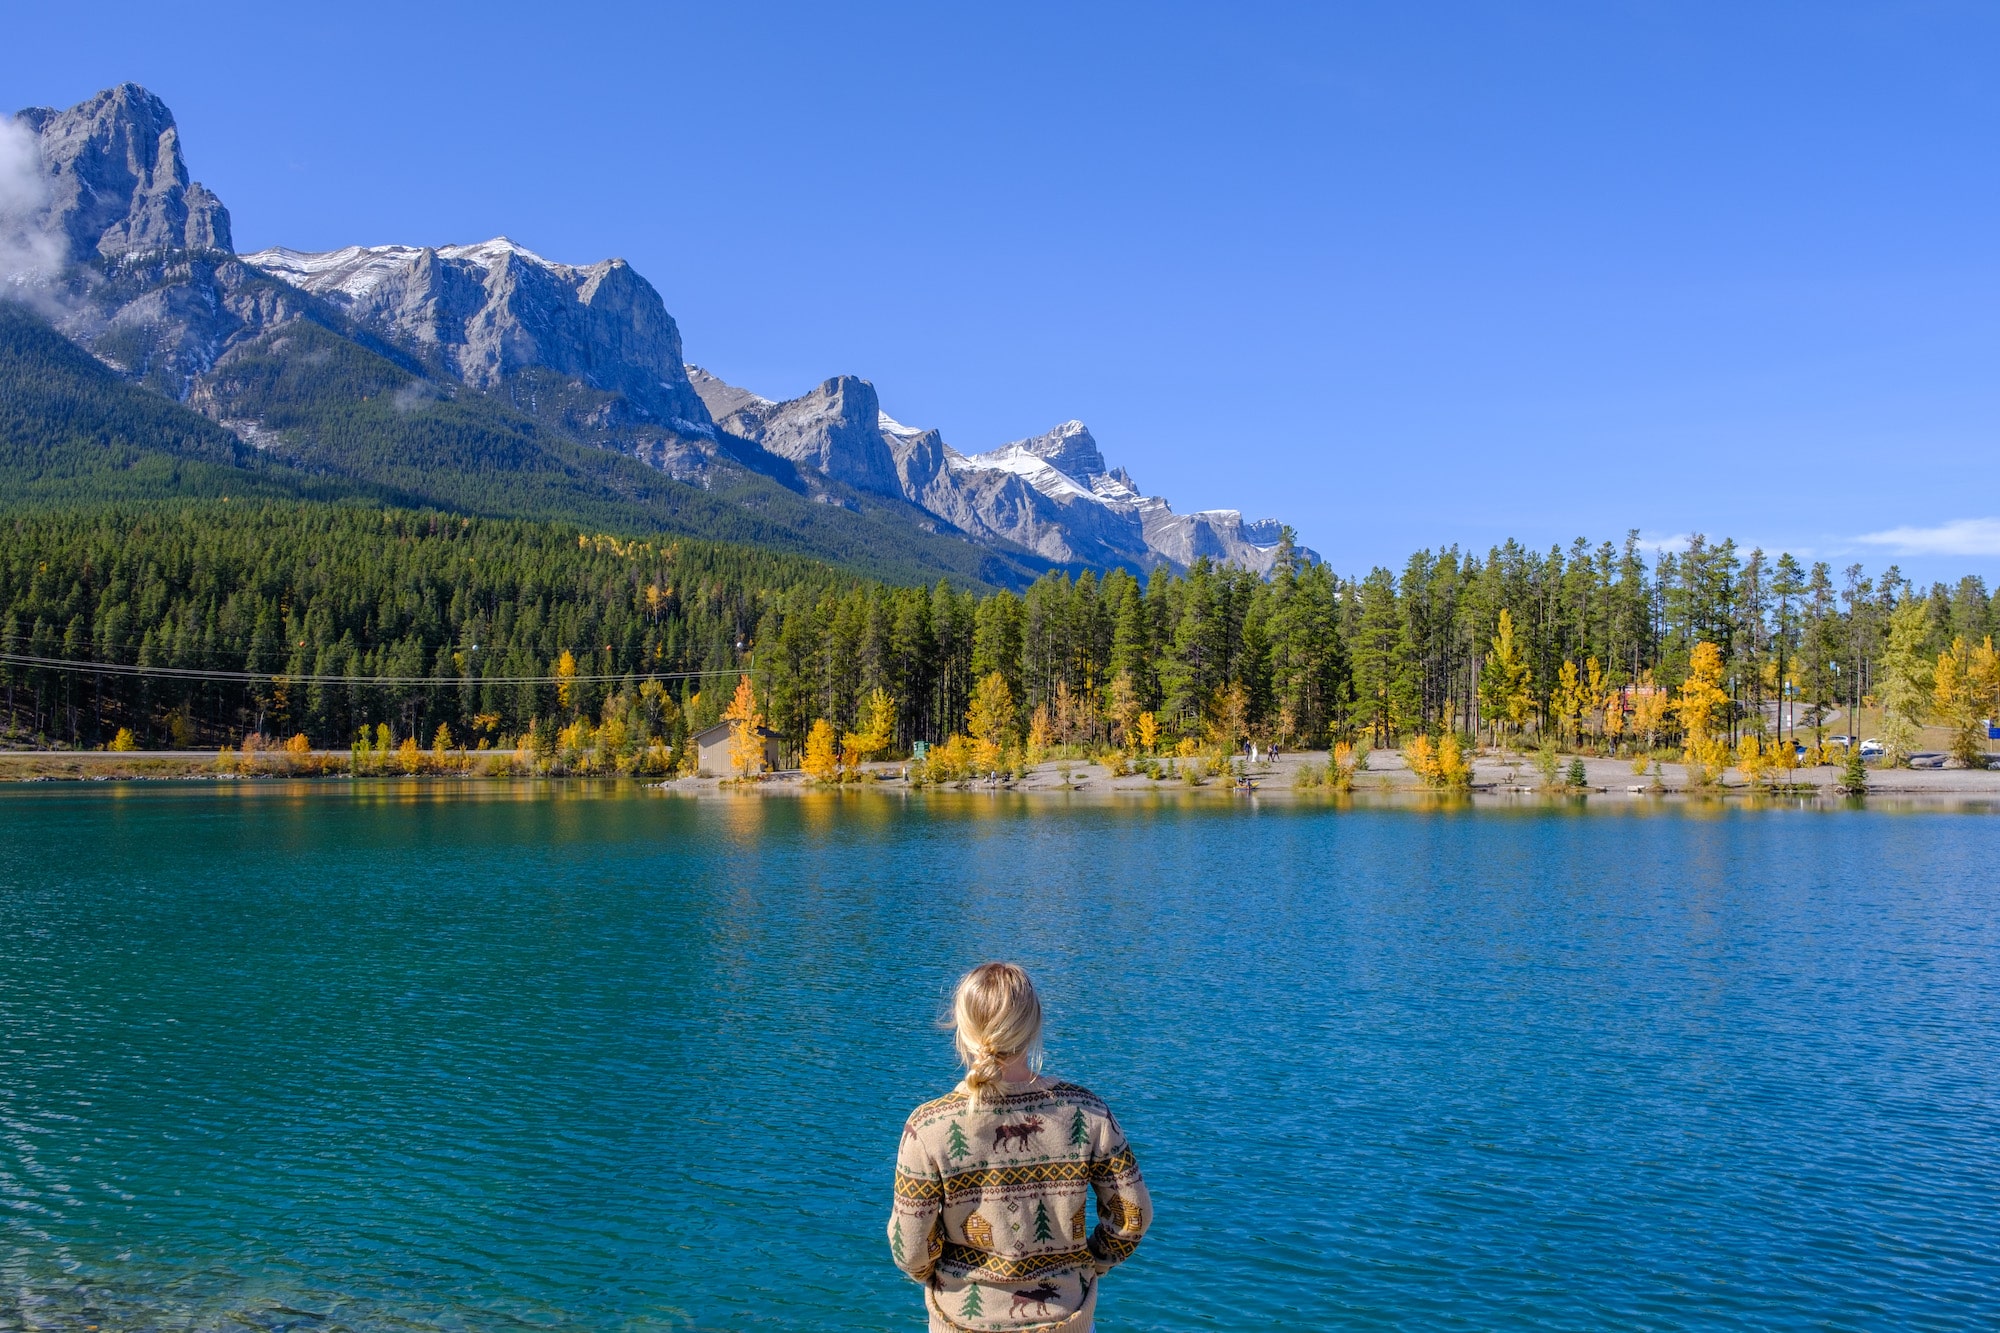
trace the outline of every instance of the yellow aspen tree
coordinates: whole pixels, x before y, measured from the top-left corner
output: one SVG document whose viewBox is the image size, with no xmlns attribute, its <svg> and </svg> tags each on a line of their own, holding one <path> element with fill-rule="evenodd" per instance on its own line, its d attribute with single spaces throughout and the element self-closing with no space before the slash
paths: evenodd
<svg viewBox="0 0 2000 1333">
<path fill-rule="evenodd" d="M 1691 657 L 1690 672 L 1673 707 L 1685 732 L 1685 761 L 1689 767 L 1690 780 L 1698 785 L 1705 785 L 1719 778 L 1729 759 L 1726 743 L 1716 737 L 1729 699 L 1723 686 L 1724 666 L 1719 648 L 1714 643 L 1703 641 L 1696 644 Z"/>
<path fill-rule="evenodd" d="M 1353 745 L 1341 741 L 1335 744 L 1331 752 L 1327 780 L 1328 788 L 1337 793 L 1352 792 L 1357 765 Z"/>
<path fill-rule="evenodd" d="M 564 649 L 558 659 L 555 673 L 557 680 L 557 693 L 559 706 L 565 710 L 572 708 L 576 698 L 574 679 L 577 673 L 576 659 L 570 650 Z"/>
<path fill-rule="evenodd" d="M 764 736 L 765 720 L 759 708 L 751 678 L 747 673 L 742 675 L 731 703 L 722 718 L 733 723 L 731 734 L 731 760 L 738 777 L 754 777 L 762 772 L 764 757 Z"/>
<path fill-rule="evenodd" d="M 1608 690 L 1608 682 L 1604 671 L 1597 658 L 1591 656 L 1586 661 L 1581 708 L 1586 719 L 1604 706 Z M 1596 731 L 1599 736 L 1606 734 L 1601 724 Z"/>
<path fill-rule="evenodd" d="M 1248 694 L 1239 682 L 1217 691 L 1211 702 L 1205 728 L 1205 738 L 1224 757 L 1234 753 L 1248 734 Z"/>
<path fill-rule="evenodd" d="M 1152 711 L 1138 713 L 1137 722 L 1137 739 L 1139 748 L 1150 754 L 1155 748 L 1159 737 L 1157 718 Z"/>
<path fill-rule="evenodd" d="M 303 756 L 310 753 L 311 745 L 309 738 L 303 733 L 297 733 L 286 744 L 286 751 L 293 756 Z"/>
<path fill-rule="evenodd" d="M 1615 750 L 1625 731 L 1624 694 L 1623 689 L 1611 689 L 1600 696 L 1602 717 L 1600 733 Z"/>
<path fill-rule="evenodd" d="M 1753 788 L 1762 786 L 1769 771 L 1776 761 L 1776 743 L 1766 747 L 1755 734 L 1747 734 L 1740 740 L 1736 756 L 1736 766 Z"/>
<path fill-rule="evenodd" d="M 983 678 L 976 687 L 967 714 L 967 731 L 972 740 L 972 761 L 979 770 L 990 772 L 997 768 L 1002 754 L 1013 737 L 1015 722 L 1015 704 L 1005 677 L 996 670 Z M 1048 726 L 1046 707 L 1037 710 L 1036 716 L 1045 732 Z M 1034 748 L 1032 736 L 1029 745 Z"/>
<path fill-rule="evenodd" d="M 1403 746 L 1402 754 L 1405 765 L 1420 781 L 1432 786 L 1438 785 L 1436 779 L 1437 770 L 1436 755 L 1428 735 L 1418 734 Z"/>
<path fill-rule="evenodd" d="M 1053 733 L 1047 704 L 1039 704 L 1031 715 L 1026 743 L 1029 764 L 1038 763 L 1045 755 L 1053 740 Z"/>
<path fill-rule="evenodd" d="M 802 765 L 807 774 L 816 781 L 830 783 L 838 781 L 840 774 L 840 758 L 837 745 L 835 728 L 824 718 L 815 720 L 808 734 Z"/>
<path fill-rule="evenodd" d="M 1939 657 L 1933 672 L 1933 708 L 1939 722 L 1951 732 L 1951 753 L 1969 767 L 1984 767 L 1989 720 L 2000 715 L 2000 658 L 1989 635 L 1980 647 L 1970 647 L 1962 637 L 1954 639 L 1950 648 Z"/>
<path fill-rule="evenodd" d="M 1581 717 L 1587 703 L 1578 669 L 1573 661 L 1565 659 L 1560 667 L 1552 701 L 1559 733 L 1566 741 L 1573 742 L 1580 728 Z"/>
<path fill-rule="evenodd" d="M 119 727 L 108 747 L 111 751 L 120 752 L 131 752 L 139 749 L 134 733 L 128 727 Z"/>
<path fill-rule="evenodd" d="M 435 757 L 442 759 L 453 747 L 453 736 L 447 723 L 441 722 L 434 735 L 432 745 L 432 752 Z"/>
<path fill-rule="evenodd" d="M 1455 731 L 1445 730 L 1439 740 L 1434 766 L 1436 776 L 1434 785 L 1448 789 L 1462 789 L 1470 786 L 1472 777 L 1471 765 L 1465 759 Z"/>
<path fill-rule="evenodd" d="M 844 741 L 849 766 L 858 767 L 889 747 L 894 738 L 895 716 L 895 700 L 884 690 L 878 686 L 863 705 L 860 731 L 846 734 Z"/>
</svg>

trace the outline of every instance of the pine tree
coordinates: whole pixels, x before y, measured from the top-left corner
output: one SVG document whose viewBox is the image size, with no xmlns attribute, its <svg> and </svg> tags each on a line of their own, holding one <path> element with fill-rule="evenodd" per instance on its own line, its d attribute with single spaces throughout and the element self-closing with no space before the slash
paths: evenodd
<svg viewBox="0 0 2000 1333">
<path fill-rule="evenodd" d="M 970 1150 L 963 1132 L 958 1122 L 952 1121 L 948 1133 L 948 1156 L 955 1160 L 961 1159 L 969 1155 Z"/>
<path fill-rule="evenodd" d="M 1038 1200 L 1035 1218 L 1035 1228 L 1034 1239 L 1038 1241 L 1046 1241 L 1053 1238 L 1053 1232 L 1048 1214 L 1045 1200 Z"/>
<path fill-rule="evenodd" d="M 1525 723 L 1532 701 L 1532 672 L 1517 642 L 1515 626 L 1510 612 L 1504 608 L 1499 612 L 1498 625 L 1479 682 L 1479 699 L 1482 712 L 1499 733 L 1509 724 L 1517 727 Z"/>
<path fill-rule="evenodd" d="M 979 1287 L 976 1282 L 968 1284 L 965 1300 L 960 1311 L 961 1318 L 973 1318 L 981 1316 L 983 1312 Z"/>
<path fill-rule="evenodd" d="M 1885 762 L 1893 766 L 1904 764 L 1916 747 L 1934 692 L 1933 665 L 1924 659 L 1923 648 L 1928 627 L 1924 602 L 1907 593 L 1890 613 L 1887 643 L 1880 656 L 1880 696 L 1885 713 L 1881 736 L 1885 745 Z"/>
<path fill-rule="evenodd" d="M 1079 1106 L 1074 1112 L 1068 1136 L 1069 1143 L 1074 1146 L 1086 1146 L 1089 1140 L 1088 1120 Z"/>
<path fill-rule="evenodd" d="M 900 1265 L 906 1258 L 900 1222 L 892 1232 L 892 1252 L 895 1259 Z"/>
</svg>

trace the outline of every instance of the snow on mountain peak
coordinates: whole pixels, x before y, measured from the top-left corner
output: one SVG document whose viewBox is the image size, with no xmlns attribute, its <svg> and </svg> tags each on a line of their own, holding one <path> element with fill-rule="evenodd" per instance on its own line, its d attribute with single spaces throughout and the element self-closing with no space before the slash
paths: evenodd
<svg viewBox="0 0 2000 1333">
<path fill-rule="evenodd" d="M 911 438 L 926 434 L 924 430 L 907 426 L 897 421 L 885 412 L 878 411 L 878 427 L 886 433 L 903 438 Z"/>
</svg>

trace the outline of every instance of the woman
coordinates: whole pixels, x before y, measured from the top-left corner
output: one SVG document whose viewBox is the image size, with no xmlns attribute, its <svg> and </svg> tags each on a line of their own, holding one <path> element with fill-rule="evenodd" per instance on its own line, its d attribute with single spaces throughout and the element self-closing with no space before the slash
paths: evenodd
<svg viewBox="0 0 2000 1333">
<path fill-rule="evenodd" d="M 952 1005 L 956 1047 L 967 1075 L 951 1093 L 917 1107 L 905 1123 L 898 1155 L 889 1239 L 896 1265 L 924 1285 L 932 1333 L 985 1333 L 989 1330 L 1090 1333 L 1100 1276 L 1132 1253 L 1151 1220 L 1150 1200 L 1133 1154 L 1108 1107 L 1087 1089 L 1038 1074 L 1042 1013 L 1026 971 L 1010 963 L 987 963 L 963 976 Z M 1095 1191 L 1098 1225 L 1086 1232 L 1086 1197 Z"/>
</svg>

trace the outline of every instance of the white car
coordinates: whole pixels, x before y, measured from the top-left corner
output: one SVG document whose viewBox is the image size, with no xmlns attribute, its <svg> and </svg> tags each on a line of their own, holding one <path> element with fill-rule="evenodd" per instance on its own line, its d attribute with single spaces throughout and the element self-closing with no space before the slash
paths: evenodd
<svg viewBox="0 0 2000 1333">
<path fill-rule="evenodd" d="M 1879 757 L 1885 753 L 1885 747 L 1879 739 L 1873 738 L 1867 738 L 1862 741 L 1860 747 L 1860 753 L 1863 758 Z"/>
</svg>

